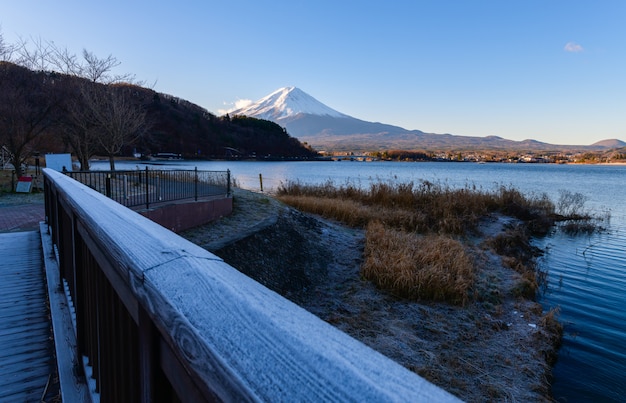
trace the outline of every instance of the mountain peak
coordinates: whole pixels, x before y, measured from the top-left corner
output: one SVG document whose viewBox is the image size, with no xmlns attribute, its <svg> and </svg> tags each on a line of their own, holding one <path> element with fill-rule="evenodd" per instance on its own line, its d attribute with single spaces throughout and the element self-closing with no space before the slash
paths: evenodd
<svg viewBox="0 0 626 403">
<path fill-rule="evenodd" d="M 321 103 L 314 98 L 298 88 L 293 87 L 284 87 L 277 90 L 246 107 L 230 112 L 231 115 L 244 115 L 274 121 L 279 123 L 281 120 L 294 117 L 300 114 L 304 114 L 335 117 L 349 117 Z"/>
<path fill-rule="evenodd" d="M 591 146 L 595 146 L 607 148 L 617 148 L 626 147 L 626 143 L 625 142 L 618 139 L 606 139 L 592 144 Z"/>
</svg>

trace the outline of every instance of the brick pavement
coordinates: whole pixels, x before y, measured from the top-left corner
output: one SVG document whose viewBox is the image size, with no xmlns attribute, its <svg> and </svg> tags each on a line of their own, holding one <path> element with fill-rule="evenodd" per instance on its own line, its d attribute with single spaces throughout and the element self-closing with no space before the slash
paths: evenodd
<svg viewBox="0 0 626 403">
<path fill-rule="evenodd" d="M 34 204 L 14 205 L 4 206 L 0 205 L 0 232 L 8 232 L 32 230 L 39 230 L 39 222 L 44 220 L 45 211 L 44 204 L 40 203 L 36 203 Z"/>
</svg>

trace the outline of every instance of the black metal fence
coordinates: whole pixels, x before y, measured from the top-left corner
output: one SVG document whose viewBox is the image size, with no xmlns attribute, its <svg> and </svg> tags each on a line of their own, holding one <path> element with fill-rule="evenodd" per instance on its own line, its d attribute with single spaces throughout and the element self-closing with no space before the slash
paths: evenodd
<svg viewBox="0 0 626 403">
<path fill-rule="evenodd" d="M 230 171 L 200 171 L 196 169 L 192 170 L 150 170 L 147 166 L 145 170 L 88 171 L 66 171 L 65 174 L 99 192 L 128 207 L 144 206 L 148 208 L 153 204 L 178 200 L 193 199 L 223 195 L 229 196 L 231 192 L 230 182 Z"/>
</svg>

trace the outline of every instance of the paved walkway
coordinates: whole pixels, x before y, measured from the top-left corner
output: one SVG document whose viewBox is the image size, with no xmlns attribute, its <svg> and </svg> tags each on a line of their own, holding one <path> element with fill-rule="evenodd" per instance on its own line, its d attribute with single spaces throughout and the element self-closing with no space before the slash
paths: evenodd
<svg viewBox="0 0 626 403">
<path fill-rule="evenodd" d="M 46 280 L 43 266 L 41 240 L 39 231 L 0 233 L 0 401 L 47 401 L 59 392 L 52 390 L 55 386 L 55 370 L 56 366 L 49 314 Z M 9 212 L 12 217 L 26 217 L 15 213 L 14 209 L 5 207 L 0 210 L 0 216 L 3 223 L 8 222 L 5 212 Z M 15 229 L 16 225 L 10 224 L 10 229 Z"/>
<path fill-rule="evenodd" d="M 44 220 L 44 204 L 29 204 L 27 205 L 17 205 L 4 206 L 0 205 L 0 232 L 10 232 L 30 230 L 39 230 L 39 222 Z"/>
</svg>

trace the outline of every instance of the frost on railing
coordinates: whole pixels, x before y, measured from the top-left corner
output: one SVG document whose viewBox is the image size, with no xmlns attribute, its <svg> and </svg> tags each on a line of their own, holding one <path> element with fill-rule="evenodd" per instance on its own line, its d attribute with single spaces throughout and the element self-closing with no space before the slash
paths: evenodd
<svg viewBox="0 0 626 403">
<path fill-rule="evenodd" d="M 60 275 L 67 284 L 75 310 L 78 354 L 84 356 L 95 384 L 95 391 L 101 401 L 411 401 L 457 401 L 454 397 L 239 272 L 216 256 L 128 209 L 120 209 L 117 203 L 60 173 L 45 168 L 46 216 L 54 244 L 58 246 Z"/>
</svg>

